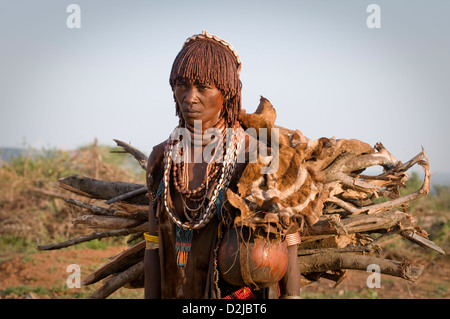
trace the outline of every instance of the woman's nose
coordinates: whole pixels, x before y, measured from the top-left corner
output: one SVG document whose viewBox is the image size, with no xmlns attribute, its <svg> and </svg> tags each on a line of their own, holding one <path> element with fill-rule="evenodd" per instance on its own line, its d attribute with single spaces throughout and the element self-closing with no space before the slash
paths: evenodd
<svg viewBox="0 0 450 319">
<path fill-rule="evenodd" d="M 197 93 L 197 91 L 195 87 L 192 86 L 187 88 L 185 93 L 184 102 L 190 105 L 194 104 L 198 102 Z"/>
</svg>

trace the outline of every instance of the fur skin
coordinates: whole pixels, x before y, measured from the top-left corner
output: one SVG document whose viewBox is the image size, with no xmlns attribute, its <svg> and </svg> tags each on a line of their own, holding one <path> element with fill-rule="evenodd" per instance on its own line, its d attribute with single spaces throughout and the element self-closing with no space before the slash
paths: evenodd
<svg viewBox="0 0 450 319">
<path fill-rule="evenodd" d="M 227 191 L 227 197 L 230 204 L 239 209 L 240 215 L 236 217 L 235 222 L 236 226 L 246 226 L 252 229 L 256 236 L 263 236 L 271 238 L 282 238 L 287 234 L 295 232 L 306 226 L 310 226 L 316 223 L 322 214 L 323 205 L 329 194 L 326 185 L 326 177 L 323 170 L 331 164 L 340 155 L 347 152 L 352 152 L 356 155 L 372 153 L 374 151 L 370 145 L 357 140 L 338 140 L 323 137 L 317 140 L 309 140 L 299 130 L 293 131 L 275 125 L 276 111 L 270 102 L 262 96 L 259 105 L 255 113 L 247 114 L 245 110 L 241 111 L 239 120 L 244 128 L 255 128 L 257 133 L 259 128 L 267 128 L 269 133 L 271 128 L 279 128 L 279 151 L 277 155 L 279 159 L 278 170 L 272 174 L 261 174 L 261 167 L 266 166 L 259 157 L 256 163 L 249 163 L 243 173 L 238 184 L 238 194 L 234 193 L 230 190 Z M 270 134 L 267 141 L 271 141 Z"/>
</svg>

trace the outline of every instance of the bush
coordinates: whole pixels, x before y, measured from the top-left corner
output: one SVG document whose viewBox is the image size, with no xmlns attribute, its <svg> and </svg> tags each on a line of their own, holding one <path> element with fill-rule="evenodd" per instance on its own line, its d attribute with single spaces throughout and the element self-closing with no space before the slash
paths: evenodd
<svg viewBox="0 0 450 319">
<path fill-rule="evenodd" d="M 144 183 L 145 172 L 137 164 L 130 164 L 134 159 L 127 154 L 110 154 L 111 148 L 104 146 L 98 146 L 95 142 L 91 145 L 82 147 L 74 151 L 64 151 L 56 149 L 39 150 L 29 149 L 26 155 L 20 155 L 11 159 L 0 167 L 0 233 L 2 237 L 6 235 L 35 242 L 37 237 L 44 241 L 52 239 L 65 240 L 76 233 L 86 233 L 85 230 L 78 229 L 71 224 L 70 220 L 72 215 L 79 210 L 66 204 L 61 198 L 75 198 L 73 194 L 63 190 L 56 186 L 58 179 L 77 174 L 99 179 L 131 182 Z M 139 173 L 136 167 L 140 168 Z"/>
</svg>

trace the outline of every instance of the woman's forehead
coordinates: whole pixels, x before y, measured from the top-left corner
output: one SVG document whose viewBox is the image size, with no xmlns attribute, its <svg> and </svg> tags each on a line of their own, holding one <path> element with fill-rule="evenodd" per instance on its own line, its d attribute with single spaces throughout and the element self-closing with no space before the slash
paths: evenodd
<svg viewBox="0 0 450 319">
<path fill-rule="evenodd" d="M 207 80 L 195 78 L 183 77 L 178 77 L 175 82 L 178 83 L 186 84 L 201 85 L 205 85 L 216 86 L 214 82 L 214 81 Z"/>
</svg>

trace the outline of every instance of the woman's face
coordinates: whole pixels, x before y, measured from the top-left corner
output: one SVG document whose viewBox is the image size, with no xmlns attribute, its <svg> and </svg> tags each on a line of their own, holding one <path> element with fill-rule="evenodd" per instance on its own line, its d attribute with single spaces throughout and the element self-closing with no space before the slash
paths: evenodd
<svg viewBox="0 0 450 319">
<path fill-rule="evenodd" d="M 182 80 L 178 80 L 175 85 L 174 92 L 175 99 L 180 109 L 181 114 L 188 125 L 194 126 L 194 121 L 201 121 L 202 127 L 203 130 L 212 127 L 219 122 L 224 100 L 222 93 L 214 84 L 196 82 L 186 79 Z"/>
</svg>

